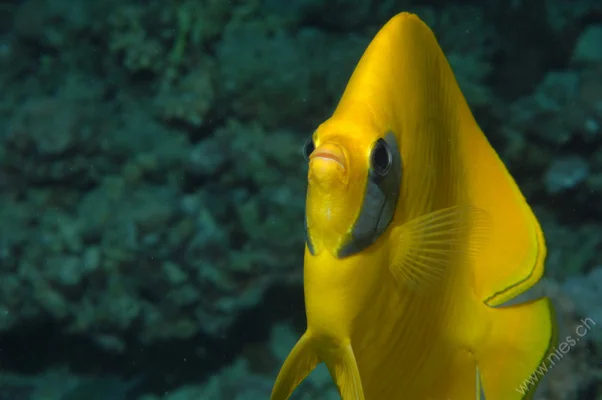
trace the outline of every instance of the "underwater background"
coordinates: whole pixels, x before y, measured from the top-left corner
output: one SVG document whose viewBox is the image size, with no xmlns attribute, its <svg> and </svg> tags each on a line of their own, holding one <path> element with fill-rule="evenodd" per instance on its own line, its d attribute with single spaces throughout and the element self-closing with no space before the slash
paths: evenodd
<svg viewBox="0 0 602 400">
<path fill-rule="evenodd" d="M 539 387 L 537 400 L 602 399 L 602 3 L 598 0 L 474 0 L 470 1 L 418 0 L 146 0 L 0 0 L 0 400 L 222 400 L 268 399 L 278 369 L 305 326 L 302 280 L 303 218 L 307 169 L 301 151 L 304 141 L 333 110 L 357 61 L 378 29 L 398 11 L 414 11 L 434 30 L 479 124 L 512 173 L 539 218 L 549 243 L 546 276 L 536 290 L 553 298 L 560 324 L 560 342 L 568 346 Z M 325 368 L 319 367 L 299 389 L 294 399 L 335 400 L 339 397 Z"/>
</svg>

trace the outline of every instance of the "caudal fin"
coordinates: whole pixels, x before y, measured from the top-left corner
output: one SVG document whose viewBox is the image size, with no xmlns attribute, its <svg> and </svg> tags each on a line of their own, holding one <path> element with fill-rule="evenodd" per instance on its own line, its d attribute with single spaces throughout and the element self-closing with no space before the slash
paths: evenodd
<svg viewBox="0 0 602 400">
<path fill-rule="evenodd" d="M 311 339 L 306 332 L 295 345 L 286 359 L 278 375 L 271 394 L 271 400 L 287 400 L 293 392 L 296 387 L 302 382 L 317 365 L 320 361 L 311 343 Z"/>
<path fill-rule="evenodd" d="M 523 400 L 532 398 L 540 381 L 555 361 L 553 353 L 557 340 L 556 324 L 553 310 L 548 298 L 541 298 L 530 302 L 491 310 L 493 321 L 491 329 L 487 338 L 477 349 L 477 359 L 480 376 L 485 395 L 487 400 Z"/>
</svg>

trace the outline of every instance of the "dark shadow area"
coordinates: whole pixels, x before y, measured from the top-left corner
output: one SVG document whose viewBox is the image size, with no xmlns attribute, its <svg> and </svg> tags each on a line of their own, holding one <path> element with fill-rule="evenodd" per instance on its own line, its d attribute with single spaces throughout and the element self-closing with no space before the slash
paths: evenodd
<svg viewBox="0 0 602 400">
<path fill-rule="evenodd" d="M 102 376 L 107 375 L 120 376 L 126 379 L 141 377 L 145 393 L 161 393 L 184 384 L 199 384 L 221 368 L 226 366 L 242 353 L 243 348 L 249 344 L 268 341 L 272 324 L 279 320 L 292 319 L 297 326 L 304 325 L 303 291 L 300 285 L 274 286 L 266 294 L 264 303 L 241 314 L 239 320 L 220 338 L 199 335 L 189 340 L 173 340 L 158 342 L 145 346 L 135 342 L 136 332 L 130 332 L 126 338 L 126 351 L 121 354 L 113 354 L 101 348 L 93 341 L 83 336 L 63 334 L 61 324 L 46 321 L 22 325 L 0 335 L 0 359 L 3 372 L 31 375 L 38 374 L 54 366 L 68 366 L 74 374 Z"/>
</svg>

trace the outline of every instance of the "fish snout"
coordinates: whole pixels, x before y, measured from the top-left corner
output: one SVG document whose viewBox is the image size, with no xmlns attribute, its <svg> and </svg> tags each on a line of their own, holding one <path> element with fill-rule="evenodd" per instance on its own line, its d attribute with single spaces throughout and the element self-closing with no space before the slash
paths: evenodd
<svg viewBox="0 0 602 400">
<path fill-rule="evenodd" d="M 347 168 L 345 155 L 342 149 L 337 145 L 333 143 L 324 143 L 315 149 L 311 154 L 309 158 L 311 163 L 312 160 L 318 160 L 328 162 L 335 162 L 344 170 L 348 169 Z"/>
<path fill-rule="evenodd" d="M 347 158 L 343 149 L 336 144 L 327 142 L 319 146 L 313 151 L 309 157 L 309 180 L 310 184 L 315 183 L 323 190 L 328 191 L 337 187 L 342 188 L 348 184 L 348 172 L 349 168 Z"/>
</svg>

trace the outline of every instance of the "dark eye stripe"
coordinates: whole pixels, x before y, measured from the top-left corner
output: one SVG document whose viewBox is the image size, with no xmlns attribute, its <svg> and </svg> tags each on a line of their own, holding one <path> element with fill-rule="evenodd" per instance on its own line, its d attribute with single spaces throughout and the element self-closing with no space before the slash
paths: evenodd
<svg viewBox="0 0 602 400">
<path fill-rule="evenodd" d="M 402 175 L 402 161 L 394 132 L 388 132 L 384 139 L 390 152 L 391 164 L 385 175 L 379 175 L 379 179 L 374 179 L 373 171 L 369 172 L 360 213 L 353 226 L 350 239 L 339 249 L 337 257 L 342 258 L 360 252 L 372 244 L 386 229 L 393 218 L 400 190 Z"/>
</svg>

